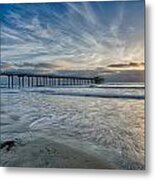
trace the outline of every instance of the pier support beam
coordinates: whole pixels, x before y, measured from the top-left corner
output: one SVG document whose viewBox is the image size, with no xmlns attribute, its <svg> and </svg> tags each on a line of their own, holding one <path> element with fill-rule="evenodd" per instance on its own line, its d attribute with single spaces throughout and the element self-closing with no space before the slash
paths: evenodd
<svg viewBox="0 0 155 180">
<path fill-rule="evenodd" d="M 21 79 L 19 75 L 18 78 L 18 87 L 21 88 Z"/>
<path fill-rule="evenodd" d="M 25 78 L 24 80 L 24 76 L 22 76 L 22 87 L 24 87 L 25 83 L 24 82 Z"/>
<path fill-rule="evenodd" d="M 9 75 L 8 77 L 8 88 L 10 88 L 10 83 L 11 79 Z"/>
<path fill-rule="evenodd" d="M 40 76 L 39 78 L 39 86 L 43 85 L 42 84 L 42 80 Z"/>
<path fill-rule="evenodd" d="M 35 78 L 31 77 L 31 87 L 33 87 L 34 83 L 34 79 Z"/>
<path fill-rule="evenodd" d="M 45 80 L 45 84 L 47 87 L 48 83 L 48 77 L 46 75 Z"/>
<path fill-rule="evenodd" d="M 0 75 L 2 76 L 6 76 L 7 78 L 7 84 L 8 88 L 14 88 L 18 86 L 19 88 L 22 87 L 27 86 L 25 87 L 30 87 L 35 85 L 36 86 L 51 86 L 70 85 L 68 86 L 75 85 L 86 85 L 95 84 L 99 84 L 105 81 L 103 80 L 105 79 L 98 77 L 89 77 L 91 78 L 85 77 L 74 77 L 69 76 L 67 77 L 63 76 L 59 76 L 47 74 L 45 75 L 44 73 L 43 75 L 39 74 L 38 75 L 34 74 L 22 74 L 16 73 L 18 74 L 12 73 L 1 73 Z M 26 80 L 25 78 L 26 76 Z"/>
<path fill-rule="evenodd" d="M 13 88 L 14 84 L 14 77 L 15 76 L 11 75 L 11 88 Z"/>
<path fill-rule="evenodd" d="M 58 77 L 58 83 L 57 83 L 59 87 L 60 83 L 60 79 Z"/>
<path fill-rule="evenodd" d="M 38 77 L 36 77 L 36 86 L 40 85 L 39 84 Z"/>
<path fill-rule="evenodd" d="M 30 77 L 28 75 L 28 87 L 30 87 Z"/>
<path fill-rule="evenodd" d="M 49 76 L 49 86 L 51 86 L 51 78 Z"/>
</svg>

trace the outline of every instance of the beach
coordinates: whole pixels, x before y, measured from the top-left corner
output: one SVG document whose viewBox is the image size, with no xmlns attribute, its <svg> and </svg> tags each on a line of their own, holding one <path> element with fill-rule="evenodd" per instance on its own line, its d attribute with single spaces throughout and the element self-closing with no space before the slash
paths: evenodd
<svg viewBox="0 0 155 180">
<path fill-rule="evenodd" d="M 102 169 L 145 169 L 144 156 L 144 99 L 138 97 L 143 97 L 144 93 L 143 89 L 117 89 L 77 88 L 34 88 L 30 89 L 2 89 L 1 110 L 1 166 L 10 167 L 26 167 L 79 168 Z M 95 96 L 100 95 L 99 98 Z"/>
</svg>

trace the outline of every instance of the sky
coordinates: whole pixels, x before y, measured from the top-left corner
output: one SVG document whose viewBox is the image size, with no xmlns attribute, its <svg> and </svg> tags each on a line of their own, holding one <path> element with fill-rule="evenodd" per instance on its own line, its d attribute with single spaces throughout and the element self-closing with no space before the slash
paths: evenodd
<svg viewBox="0 0 155 180">
<path fill-rule="evenodd" d="M 26 70 L 36 72 L 48 72 L 50 73 L 62 71 L 87 71 L 91 70 L 101 71 L 135 70 L 144 70 L 144 0 L 138 0 L 136 1 L 100 2 L 72 2 L 57 3 L 6 4 L 0 5 L 1 23 L 1 68 L 4 70 Z"/>
</svg>

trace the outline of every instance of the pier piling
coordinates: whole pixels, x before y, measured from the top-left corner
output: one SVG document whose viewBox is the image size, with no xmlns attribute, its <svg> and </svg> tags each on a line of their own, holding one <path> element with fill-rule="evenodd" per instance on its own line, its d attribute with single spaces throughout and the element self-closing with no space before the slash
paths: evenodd
<svg viewBox="0 0 155 180">
<path fill-rule="evenodd" d="M 83 85 L 98 84 L 103 82 L 103 78 L 95 77 L 90 78 L 86 77 L 81 77 L 59 76 L 47 74 L 48 75 L 42 74 L 22 74 L 17 73 L 3 72 L 4 73 L 0 73 L 0 76 L 7 76 L 7 84 L 8 88 L 13 88 L 18 86 L 19 88 L 23 87 L 30 87 L 37 86 L 35 87 L 42 86 L 50 86 L 48 87 L 57 86 L 61 86 L 65 85 L 66 86 Z"/>
</svg>

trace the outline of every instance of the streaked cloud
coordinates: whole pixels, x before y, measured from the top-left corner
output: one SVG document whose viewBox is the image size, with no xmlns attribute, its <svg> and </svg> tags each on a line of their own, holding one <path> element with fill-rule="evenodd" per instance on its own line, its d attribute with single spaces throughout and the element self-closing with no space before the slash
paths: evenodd
<svg viewBox="0 0 155 180">
<path fill-rule="evenodd" d="M 124 68 L 131 67 L 130 62 L 137 63 L 144 62 L 144 22 L 143 1 L 137 1 L 135 2 L 94 2 L 72 3 L 58 3 L 26 4 L 20 4 L 0 5 L 3 8 L 1 22 L 1 40 L 2 44 L 1 49 L 1 59 L 3 68 L 15 67 L 17 69 L 25 68 L 32 69 L 41 68 L 52 72 L 61 70 L 84 70 L 101 68 L 105 68 L 113 64 L 124 64 Z"/>
</svg>

